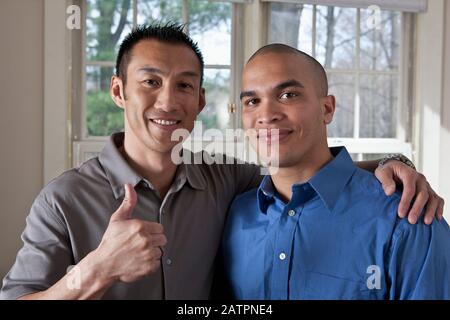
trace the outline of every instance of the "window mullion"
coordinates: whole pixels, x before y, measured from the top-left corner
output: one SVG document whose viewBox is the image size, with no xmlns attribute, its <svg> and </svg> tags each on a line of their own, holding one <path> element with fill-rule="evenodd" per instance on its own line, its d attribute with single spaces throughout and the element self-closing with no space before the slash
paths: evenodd
<svg viewBox="0 0 450 320">
<path fill-rule="evenodd" d="M 216 64 L 218 65 L 214 64 L 208 64 L 204 65 L 205 70 L 206 68 L 211 69 L 229 69 L 232 67 L 229 65 L 222 65 Z"/>
<path fill-rule="evenodd" d="M 359 131 L 360 125 L 360 84 L 360 9 L 355 9 L 357 10 L 356 33 L 356 67 L 357 73 L 356 71 L 355 88 L 355 95 L 354 126 L 354 138 L 359 138 L 360 134 L 360 129 Z"/>
<path fill-rule="evenodd" d="M 183 29 L 185 33 L 189 35 L 189 6 L 188 0 L 183 0 L 182 5 L 182 20 L 184 24 L 184 28 Z"/>
<path fill-rule="evenodd" d="M 316 31 L 317 25 L 316 27 L 317 17 L 317 9 L 316 11 L 317 6 L 315 5 L 313 5 L 313 11 L 312 9 L 313 14 L 312 19 L 312 55 L 315 59 L 316 57 Z"/>
<path fill-rule="evenodd" d="M 85 64 L 85 66 L 91 66 L 108 67 L 115 67 L 115 62 L 113 61 L 86 61 Z"/>
<path fill-rule="evenodd" d="M 137 25 L 138 8 L 138 1 L 141 1 L 139 0 L 133 0 L 133 27 L 136 27 Z"/>
</svg>

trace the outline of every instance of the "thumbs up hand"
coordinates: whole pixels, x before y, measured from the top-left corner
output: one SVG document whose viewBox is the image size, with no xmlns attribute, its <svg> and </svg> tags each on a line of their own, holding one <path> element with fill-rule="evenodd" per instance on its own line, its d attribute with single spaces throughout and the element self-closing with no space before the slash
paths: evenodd
<svg viewBox="0 0 450 320">
<path fill-rule="evenodd" d="M 123 201 L 119 208 L 115 211 L 111 217 L 110 222 L 127 220 L 131 218 L 132 212 L 137 202 L 137 196 L 136 192 L 133 187 L 129 184 L 125 184 L 124 186 L 125 190 L 125 196 Z"/>
<path fill-rule="evenodd" d="M 132 219 L 132 214 L 137 202 L 137 195 L 135 189 L 129 184 L 125 184 L 125 197 L 122 203 L 116 211 L 112 214 L 109 224 L 100 244 L 94 253 L 100 266 L 99 274 L 110 282 L 120 281 L 127 282 L 132 282 L 146 275 L 153 273 L 160 267 L 161 261 L 162 251 L 161 247 L 167 243 L 162 224 L 136 219 Z"/>
</svg>

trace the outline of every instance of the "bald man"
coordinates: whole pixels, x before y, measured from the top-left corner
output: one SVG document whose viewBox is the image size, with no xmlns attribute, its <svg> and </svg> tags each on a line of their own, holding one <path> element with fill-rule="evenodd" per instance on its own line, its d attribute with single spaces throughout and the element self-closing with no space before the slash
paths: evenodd
<svg viewBox="0 0 450 320">
<path fill-rule="evenodd" d="M 414 226 L 396 217 L 401 195 L 398 191 L 388 197 L 374 175 L 355 166 L 345 147 L 329 148 L 327 144 L 327 126 L 332 122 L 335 109 L 335 97 L 328 94 L 326 73 L 320 63 L 305 53 L 282 44 L 273 44 L 260 49 L 250 59 L 244 68 L 241 98 L 243 109 L 242 117 L 245 129 L 255 129 L 258 134 L 250 137 L 253 146 L 278 144 L 279 154 L 270 154 L 270 162 L 277 156 L 278 168 L 270 167 L 271 175 L 264 178 L 259 187 L 237 197 L 230 208 L 223 241 L 225 268 L 234 297 L 240 299 L 450 299 L 450 228 L 444 220 L 427 225 L 420 221 Z"/>
</svg>

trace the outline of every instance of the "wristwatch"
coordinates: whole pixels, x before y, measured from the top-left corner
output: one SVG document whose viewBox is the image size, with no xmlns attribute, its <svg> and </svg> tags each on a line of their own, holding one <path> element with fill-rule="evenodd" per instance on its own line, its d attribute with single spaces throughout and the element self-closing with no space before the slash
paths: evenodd
<svg viewBox="0 0 450 320">
<path fill-rule="evenodd" d="M 416 168 L 412 161 L 402 154 L 390 154 L 386 156 L 379 161 L 378 166 L 380 167 L 382 166 L 390 160 L 396 160 L 401 162 L 407 165 L 413 169 L 416 170 Z"/>
</svg>

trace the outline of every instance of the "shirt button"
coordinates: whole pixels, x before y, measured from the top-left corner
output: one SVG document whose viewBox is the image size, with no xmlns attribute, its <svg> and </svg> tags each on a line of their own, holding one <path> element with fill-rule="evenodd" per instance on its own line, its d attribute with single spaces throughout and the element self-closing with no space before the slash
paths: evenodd
<svg viewBox="0 0 450 320">
<path fill-rule="evenodd" d="M 168 258 L 167 260 L 166 258 L 166 264 L 170 266 L 171 264 L 172 266 L 172 260 Z"/>
<path fill-rule="evenodd" d="M 291 217 L 295 216 L 296 213 L 295 210 L 289 210 L 288 213 L 289 216 Z"/>
<path fill-rule="evenodd" d="M 279 259 L 281 260 L 285 260 L 286 259 L 286 255 L 283 251 L 281 254 L 280 252 Z"/>
</svg>

